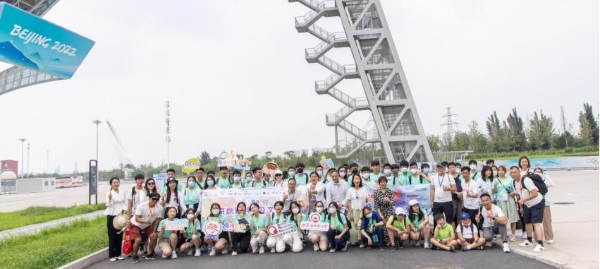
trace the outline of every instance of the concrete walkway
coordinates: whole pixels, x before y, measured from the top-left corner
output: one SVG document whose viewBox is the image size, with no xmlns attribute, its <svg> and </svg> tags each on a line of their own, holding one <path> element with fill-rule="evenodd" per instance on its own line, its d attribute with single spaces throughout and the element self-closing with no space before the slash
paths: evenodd
<svg viewBox="0 0 600 269">
<path fill-rule="evenodd" d="M 59 219 L 47 222 L 25 226 L 0 232 L 0 240 L 15 236 L 28 235 L 37 233 L 43 230 L 67 224 L 68 224 L 76 220 L 80 220 L 84 219 L 86 220 L 93 219 L 104 214 L 104 210 L 94 212 L 66 218 Z"/>
</svg>

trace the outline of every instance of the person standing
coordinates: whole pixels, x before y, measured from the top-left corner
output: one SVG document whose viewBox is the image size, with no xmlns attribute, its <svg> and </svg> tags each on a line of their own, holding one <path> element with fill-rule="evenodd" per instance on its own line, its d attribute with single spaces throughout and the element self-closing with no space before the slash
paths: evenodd
<svg viewBox="0 0 600 269">
<path fill-rule="evenodd" d="M 543 222 L 544 238 L 548 244 L 554 244 L 554 239 L 552 225 L 552 220 L 550 207 L 551 205 L 551 200 L 548 192 L 544 196 L 545 204 Z M 544 172 L 541 168 L 535 168 L 534 173 L 540 176 L 544 180 L 544 184 L 549 188 L 555 184 L 548 174 Z"/>
<path fill-rule="evenodd" d="M 470 167 L 461 167 L 461 171 L 464 182 L 462 182 L 463 188 L 463 206 L 465 211 L 470 217 L 471 223 L 475 223 L 475 217 L 479 210 L 480 204 L 479 196 L 481 187 L 480 189 L 478 182 L 477 182 L 469 176 L 471 174 Z M 461 220 L 462 223 L 462 217 Z"/>
<path fill-rule="evenodd" d="M 121 248 L 122 246 L 121 241 L 122 236 L 121 231 L 115 229 L 113 224 L 114 218 L 118 215 L 122 213 L 126 210 L 125 198 L 125 194 L 119 190 L 120 180 L 116 177 L 112 177 L 109 182 L 112 188 L 106 193 L 106 207 L 105 214 L 107 217 L 107 227 L 109 242 L 109 261 L 123 260 L 124 258 L 121 254 Z"/>
<path fill-rule="evenodd" d="M 351 236 L 349 241 L 354 245 L 358 243 L 360 239 L 360 225 L 357 225 L 363 216 L 362 213 L 362 208 L 364 208 L 366 203 L 368 200 L 368 193 L 362 185 L 362 181 L 359 174 L 352 174 L 350 179 L 352 182 L 351 188 L 347 190 L 346 201 L 346 205 L 349 211 L 348 216 L 350 221 L 353 222 L 352 229 L 349 230 Z"/>
<path fill-rule="evenodd" d="M 434 215 L 438 215 L 443 213 L 445 216 L 445 223 L 454 223 L 454 212 L 452 200 L 452 192 L 456 192 L 456 184 L 454 179 L 444 172 L 446 172 L 446 162 L 442 162 L 437 164 L 437 175 L 433 176 L 431 182 L 432 187 L 431 190 L 431 205 L 432 211 Z M 452 226 L 451 232 L 453 231 L 455 226 Z M 438 221 L 436 218 L 436 222 Z"/>
<path fill-rule="evenodd" d="M 535 237 L 537 241 L 537 244 L 534 249 L 534 252 L 540 252 L 544 250 L 543 237 L 543 229 L 542 224 L 544 216 L 545 201 L 543 197 L 539 192 L 537 187 L 529 177 L 525 176 L 521 177 L 521 172 L 519 168 L 515 166 L 513 166 L 510 171 L 512 179 L 514 180 L 515 188 L 520 195 L 520 198 L 518 202 L 526 227 L 527 239 L 518 246 L 523 247 L 532 245 L 532 236 L 535 229 Z"/>
<path fill-rule="evenodd" d="M 516 225 L 519 220 L 519 214 L 516 207 L 516 199 L 515 201 L 516 193 L 514 190 L 512 177 L 507 177 L 507 168 L 501 164 L 498 169 L 498 177 L 494 179 L 493 191 L 496 195 L 498 202 L 497 204 L 500 208 L 505 214 L 510 225 L 511 233 L 510 237 L 510 241 L 512 242 L 516 241 Z"/>
<path fill-rule="evenodd" d="M 336 202 L 340 207 L 339 212 L 346 215 L 346 202 L 345 204 L 348 188 L 348 184 L 345 182 L 341 182 L 338 171 L 334 170 L 328 173 L 331 177 L 331 181 L 326 187 L 326 200 L 328 204 L 332 202 Z"/>
</svg>

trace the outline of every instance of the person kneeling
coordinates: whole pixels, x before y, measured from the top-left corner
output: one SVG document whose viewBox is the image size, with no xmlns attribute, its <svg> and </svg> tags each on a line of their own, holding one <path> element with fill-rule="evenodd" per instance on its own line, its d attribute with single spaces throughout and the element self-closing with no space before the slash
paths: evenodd
<svg viewBox="0 0 600 269">
<path fill-rule="evenodd" d="M 369 207 L 363 207 L 362 212 L 363 216 L 361 224 L 361 228 L 360 232 L 362 236 L 362 243 L 367 245 L 367 249 L 369 249 L 373 246 L 374 240 L 372 240 L 376 238 L 379 245 L 380 251 L 383 251 L 384 239 L 384 228 L 383 230 L 384 223 L 382 218 L 377 212 L 373 212 Z"/>
<path fill-rule="evenodd" d="M 461 214 L 461 222 L 457 228 L 456 227 L 456 231 L 458 238 L 457 242 L 462 248 L 463 252 L 473 249 L 477 249 L 478 248 L 483 249 L 483 244 L 485 243 L 485 239 L 479 237 L 479 231 L 476 225 L 471 222 L 469 213 L 465 212 Z"/>
<path fill-rule="evenodd" d="M 174 221 L 177 214 L 177 209 L 174 207 L 167 207 L 167 219 L 161 220 L 158 226 L 157 230 L 159 231 L 159 235 L 160 241 L 158 245 L 161 250 L 162 254 L 162 258 L 166 258 L 170 256 L 172 260 L 173 259 L 177 259 L 177 255 L 175 250 L 177 246 L 179 239 L 177 231 L 166 230 L 167 221 Z M 180 232 L 184 232 L 186 231 L 182 228 Z"/>
<path fill-rule="evenodd" d="M 403 242 L 409 239 L 411 221 L 406 218 L 406 212 L 404 208 L 399 207 L 395 209 L 395 214 L 389 217 L 386 225 L 391 245 L 391 250 L 394 251 L 396 250 L 396 245 L 395 240 L 398 239 L 398 244 L 400 248 L 403 248 Z"/>
<path fill-rule="evenodd" d="M 432 245 L 432 250 L 437 248 L 446 250 L 451 252 L 455 251 L 454 247 L 457 243 L 455 239 L 454 232 L 451 225 L 447 224 L 443 214 L 436 214 L 434 219 L 437 224 L 435 228 L 434 237 L 429 240 Z"/>
</svg>

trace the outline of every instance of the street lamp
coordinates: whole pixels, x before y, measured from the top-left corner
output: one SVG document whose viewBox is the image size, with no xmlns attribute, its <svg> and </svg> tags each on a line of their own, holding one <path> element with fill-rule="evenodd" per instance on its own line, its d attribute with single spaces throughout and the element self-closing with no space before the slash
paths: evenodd
<svg viewBox="0 0 600 269">
<path fill-rule="evenodd" d="M 24 142 L 28 140 L 25 138 L 20 138 L 19 141 L 21 141 L 22 145 L 22 154 L 21 171 L 21 178 L 23 178 L 24 174 Z"/>
<path fill-rule="evenodd" d="M 93 122 L 96 126 L 96 161 L 98 160 L 99 138 L 98 140 L 99 134 L 99 125 L 104 122 L 100 120 L 94 120 Z"/>
</svg>

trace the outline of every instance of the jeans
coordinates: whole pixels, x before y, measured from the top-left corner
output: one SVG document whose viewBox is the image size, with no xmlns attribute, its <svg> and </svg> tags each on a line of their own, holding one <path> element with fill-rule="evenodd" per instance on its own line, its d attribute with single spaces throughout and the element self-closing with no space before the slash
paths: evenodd
<svg viewBox="0 0 600 269">
<path fill-rule="evenodd" d="M 328 240 L 330 247 L 330 249 L 334 249 L 338 250 L 343 248 L 347 245 L 346 244 L 350 237 L 349 233 L 347 232 L 339 239 L 335 239 L 335 236 L 339 235 L 340 233 L 335 230 L 330 229 L 327 233 Z"/>
<path fill-rule="evenodd" d="M 382 247 L 383 247 L 385 243 L 384 240 L 384 231 L 383 227 L 379 226 L 380 227 L 375 227 L 375 232 L 373 233 L 366 232 L 371 237 L 374 235 L 376 235 L 378 240 L 379 246 Z M 368 241 L 368 240 L 364 235 L 362 236 L 361 236 L 363 244 L 363 245 L 367 245 Z"/>
</svg>

